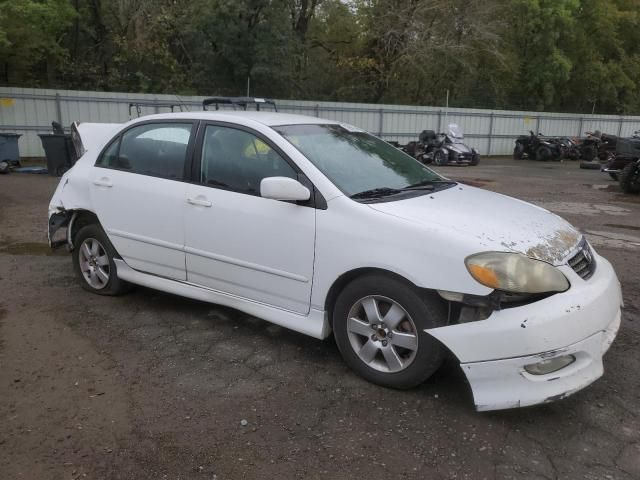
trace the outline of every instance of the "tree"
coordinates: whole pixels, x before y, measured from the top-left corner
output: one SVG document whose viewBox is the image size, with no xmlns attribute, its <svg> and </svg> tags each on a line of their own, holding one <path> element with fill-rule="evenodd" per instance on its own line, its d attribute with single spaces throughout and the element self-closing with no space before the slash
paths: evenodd
<svg viewBox="0 0 640 480">
<path fill-rule="evenodd" d="M 0 6 L 0 75 L 5 84 L 26 84 L 36 86 L 47 86 L 54 83 L 56 65 L 68 54 L 61 46 L 62 37 L 74 18 L 75 12 L 67 0 L 50 0 L 42 2 L 33 0 L 2 0 Z"/>
</svg>

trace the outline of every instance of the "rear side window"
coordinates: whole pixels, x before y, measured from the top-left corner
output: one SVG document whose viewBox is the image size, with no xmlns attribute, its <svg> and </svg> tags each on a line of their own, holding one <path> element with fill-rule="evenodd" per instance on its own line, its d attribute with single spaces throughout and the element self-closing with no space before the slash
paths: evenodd
<svg viewBox="0 0 640 480">
<path fill-rule="evenodd" d="M 138 126 L 128 130 L 117 140 L 112 143 L 103 153 L 96 165 L 105 167 L 128 171 L 135 173 L 182 181 L 187 151 L 192 128 L 192 123 L 156 123 Z"/>
</svg>

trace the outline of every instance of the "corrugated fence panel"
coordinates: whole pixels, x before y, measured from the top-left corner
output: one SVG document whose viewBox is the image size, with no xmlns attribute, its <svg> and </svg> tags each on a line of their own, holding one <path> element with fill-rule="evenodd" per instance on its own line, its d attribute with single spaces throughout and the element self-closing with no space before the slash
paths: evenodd
<svg viewBox="0 0 640 480">
<path fill-rule="evenodd" d="M 422 130 L 445 131 L 448 123 L 457 123 L 465 134 L 466 142 L 485 155 L 511 155 L 515 140 L 519 135 L 527 135 L 530 130 L 553 136 L 579 136 L 588 131 L 598 130 L 616 135 L 629 136 L 640 129 L 640 117 L 623 117 L 612 115 L 588 115 L 534 112 L 469 109 L 434 107 L 287 100 L 277 101 L 279 111 L 334 120 L 351 124 L 387 139 L 405 143 L 415 139 Z M 125 122 L 138 116 L 136 108 L 129 110 L 129 103 L 140 104 L 140 115 L 170 112 L 169 104 L 176 105 L 175 111 L 200 111 L 204 96 L 187 96 L 13 88 L 0 88 L 0 131 L 21 133 L 20 150 L 22 156 L 44 156 L 38 133 L 51 132 L 51 122 L 55 120 L 67 128 L 73 121 L 115 123 Z M 234 107 L 220 106 L 221 110 Z"/>
</svg>

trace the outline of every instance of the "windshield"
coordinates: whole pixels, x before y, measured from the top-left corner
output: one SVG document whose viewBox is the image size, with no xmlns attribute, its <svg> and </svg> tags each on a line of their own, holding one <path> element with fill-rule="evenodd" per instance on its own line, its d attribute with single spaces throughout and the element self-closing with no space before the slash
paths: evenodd
<svg viewBox="0 0 640 480">
<path fill-rule="evenodd" d="M 376 190 L 390 195 L 401 189 L 433 182 L 449 183 L 434 172 L 403 152 L 388 143 L 360 130 L 345 127 L 341 125 L 312 125 L 293 125 L 274 127 L 274 129 L 284 137 L 302 153 L 346 195 L 351 196 L 364 192 Z"/>
<path fill-rule="evenodd" d="M 463 134 L 462 130 L 457 124 L 453 123 L 452 123 L 448 125 L 448 135 L 453 143 L 462 143 L 463 141 Z"/>
</svg>

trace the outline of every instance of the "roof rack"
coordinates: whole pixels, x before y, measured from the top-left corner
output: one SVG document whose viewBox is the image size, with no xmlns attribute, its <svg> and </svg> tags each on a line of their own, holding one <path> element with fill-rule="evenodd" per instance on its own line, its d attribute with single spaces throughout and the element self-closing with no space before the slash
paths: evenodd
<svg viewBox="0 0 640 480">
<path fill-rule="evenodd" d="M 181 112 L 184 112 L 182 103 L 159 103 L 151 101 L 149 102 L 137 102 L 129 104 L 129 117 L 132 118 L 132 108 L 135 107 L 138 118 L 141 116 L 141 111 L 142 107 L 170 108 L 173 114 L 175 107 L 179 108 Z"/>
<path fill-rule="evenodd" d="M 271 105 L 277 113 L 277 107 L 275 101 L 269 99 L 253 97 L 211 97 L 203 100 L 202 105 L 204 111 L 208 110 L 208 105 L 215 105 L 215 109 L 219 111 L 219 105 L 233 105 L 235 110 L 235 106 L 240 106 L 246 111 L 248 105 L 255 105 L 257 111 L 260 111 L 260 105 Z"/>
</svg>

